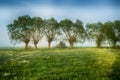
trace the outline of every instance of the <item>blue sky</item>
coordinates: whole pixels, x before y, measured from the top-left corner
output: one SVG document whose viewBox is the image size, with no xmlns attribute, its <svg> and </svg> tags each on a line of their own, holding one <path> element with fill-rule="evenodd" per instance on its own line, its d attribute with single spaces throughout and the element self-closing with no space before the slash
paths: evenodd
<svg viewBox="0 0 120 80">
<path fill-rule="evenodd" d="M 79 19 L 83 21 L 84 25 L 89 22 L 90 23 L 97 22 L 99 21 L 104 22 L 109 20 L 113 21 L 117 19 L 119 19 L 120 21 L 120 0 L 0 0 L 0 46 L 15 46 L 10 42 L 7 30 L 6 25 L 10 23 L 19 16 L 23 15 L 38 16 L 42 17 L 47 19 L 53 17 L 57 19 L 59 21 L 63 19 L 68 18 L 74 21 L 77 19 Z M 42 44 L 38 44 L 41 46 L 46 46 L 47 44 L 45 40 L 42 40 Z M 18 46 L 22 44 L 20 44 L 15 45 Z M 84 45 L 88 44 L 89 43 L 87 43 Z M 89 44 L 89 45 L 93 45 L 91 44 Z"/>
</svg>

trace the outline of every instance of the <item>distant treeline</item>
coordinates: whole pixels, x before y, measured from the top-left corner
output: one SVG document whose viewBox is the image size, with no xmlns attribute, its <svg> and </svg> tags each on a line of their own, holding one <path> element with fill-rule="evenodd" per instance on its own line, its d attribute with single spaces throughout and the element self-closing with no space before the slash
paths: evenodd
<svg viewBox="0 0 120 80">
<path fill-rule="evenodd" d="M 7 25 L 8 33 L 12 42 L 17 43 L 23 42 L 25 43 L 25 47 L 27 50 L 30 41 L 33 41 L 35 48 L 37 48 L 37 45 L 41 38 L 45 37 L 48 43 L 48 48 L 50 48 L 51 44 L 51 42 L 55 40 L 59 40 L 61 43 L 63 39 L 64 40 L 68 41 L 70 45 L 70 48 L 72 48 L 75 42 L 82 43 L 86 41 L 84 40 L 91 40 L 96 42 L 96 46 L 101 48 L 102 44 L 109 44 L 110 46 L 111 47 L 116 48 L 117 46 L 117 42 L 119 42 L 120 40 L 120 20 L 116 20 L 111 22 L 112 21 L 108 21 L 104 23 L 100 22 L 94 23 L 87 23 L 84 27 L 82 21 L 77 19 L 74 23 L 71 19 L 66 19 L 62 20 L 58 23 L 56 19 L 52 18 L 48 19 L 43 19 L 40 17 L 30 17 L 29 15 L 25 15 L 23 16 L 19 16 L 15 21 L 14 19 L 13 23 Z"/>
</svg>

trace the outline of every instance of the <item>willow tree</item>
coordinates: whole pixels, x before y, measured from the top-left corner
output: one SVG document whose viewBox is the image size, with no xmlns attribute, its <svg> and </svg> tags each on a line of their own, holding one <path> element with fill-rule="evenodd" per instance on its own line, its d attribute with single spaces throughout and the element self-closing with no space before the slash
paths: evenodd
<svg viewBox="0 0 120 80">
<path fill-rule="evenodd" d="M 27 15 L 23 16 L 19 16 L 18 19 L 14 20 L 12 24 L 9 24 L 7 25 L 8 33 L 12 42 L 18 43 L 19 42 L 24 42 L 25 44 L 25 49 L 29 48 L 28 47 L 28 45 L 30 41 L 30 29 L 29 31 L 31 24 L 31 17 Z"/>
<path fill-rule="evenodd" d="M 120 38 L 120 21 L 117 20 L 113 22 L 109 21 L 104 23 L 104 28 L 103 26 L 102 32 L 104 39 L 108 40 L 111 44 L 112 43 L 114 49 L 116 47 L 116 43 L 120 40 L 119 36 Z"/>
<path fill-rule="evenodd" d="M 86 26 L 86 31 L 88 35 L 89 36 L 87 36 L 89 40 L 92 40 L 96 42 L 97 47 L 100 47 L 101 45 L 102 40 L 101 29 L 103 26 L 104 25 L 100 22 L 96 23 L 90 23 L 92 24 L 88 23 Z"/>
<path fill-rule="evenodd" d="M 53 18 L 49 18 L 51 19 L 44 20 L 44 27 L 43 31 L 46 39 L 47 39 L 48 43 L 48 48 L 52 47 L 51 46 L 51 41 L 52 43 L 53 39 L 54 41 L 58 33 L 59 34 L 60 33 L 59 26 L 58 22 Z"/>
<path fill-rule="evenodd" d="M 65 20 L 60 21 L 60 25 L 61 29 L 64 33 L 66 37 L 66 38 L 68 41 L 70 45 L 70 48 L 72 48 L 74 43 L 80 41 L 78 40 L 82 40 L 84 36 L 83 33 L 84 35 L 85 31 L 81 21 L 80 20 L 76 20 L 76 22 L 74 23 L 70 20 L 69 19 L 65 19 Z"/>
<path fill-rule="evenodd" d="M 35 48 L 37 49 L 37 45 L 40 39 L 42 38 L 43 34 L 43 28 L 44 20 L 43 22 L 42 18 L 38 17 L 33 17 L 32 20 L 31 33 L 30 33 L 34 43 Z"/>
<path fill-rule="evenodd" d="M 106 45 L 108 41 L 109 45 L 111 43 L 113 38 L 115 38 L 113 28 L 112 29 L 113 23 L 109 21 L 107 23 L 106 21 L 101 29 L 101 34 L 103 39 L 102 40 L 102 41 L 106 41 Z"/>
<path fill-rule="evenodd" d="M 114 34 L 115 37 L 113 39 L 113 45 L 114 49 L 116 46 L 117 48 L 116 43 L 120 41 L 120 20 L 117 20 L 113 22 L 113 26 Z"/>
</svg>

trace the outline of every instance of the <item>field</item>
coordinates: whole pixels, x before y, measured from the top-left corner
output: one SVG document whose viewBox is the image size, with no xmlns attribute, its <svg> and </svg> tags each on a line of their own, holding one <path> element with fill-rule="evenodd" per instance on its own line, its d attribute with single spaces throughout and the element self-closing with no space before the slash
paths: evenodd
<svg viewBox="0 0 120 80">
<path fill-rule="evenodd" d="M 56 49 L 52 48 L 54 49 L 38 49 L 36 50 L 32 49 L 28 50 L 20 49 L 0 49 L 0 80 L 120 80 L 120 49 L 115 49 L 97 48 L 75 48 L 71 49 L 67 48 L 63 49 Z"/>
</svg>

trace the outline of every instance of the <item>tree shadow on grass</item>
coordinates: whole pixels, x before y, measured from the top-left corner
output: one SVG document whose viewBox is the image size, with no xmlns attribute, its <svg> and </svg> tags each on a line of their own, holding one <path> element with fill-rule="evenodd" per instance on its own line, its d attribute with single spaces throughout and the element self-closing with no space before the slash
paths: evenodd
<svg viewBox="0 0 120 80">
<path fill-rule="evenodd" d="M 116 56 L 119 56 L 117 57 L 115 62 L 114 63 L 112 67 L 112 70 L 109 76 L 110 78 L 110 80 L 120 80 L 120 54 Z"/>
</svg>

